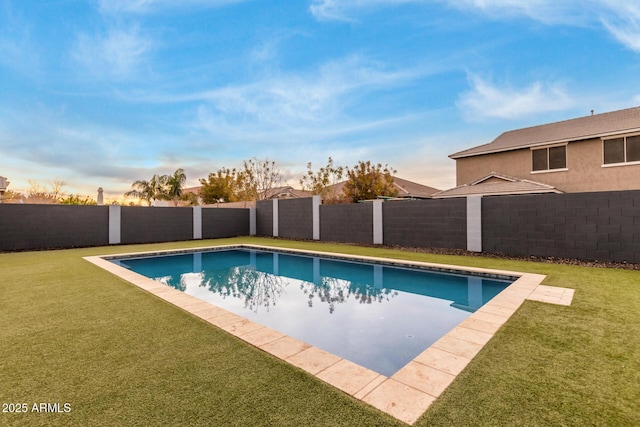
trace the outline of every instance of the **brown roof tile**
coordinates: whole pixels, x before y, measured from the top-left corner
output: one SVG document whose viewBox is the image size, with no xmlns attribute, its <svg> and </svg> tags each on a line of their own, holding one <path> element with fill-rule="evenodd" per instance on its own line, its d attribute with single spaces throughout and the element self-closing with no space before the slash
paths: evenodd
<svg viewBox="0 0 640 427">
<path fill-rule="evenodd" d="M 547 124 L 504 132 L 490 143 L 478 146 L 452 154 L 448 157 L 454 159 L 478 155 L 511 150 L 559 142 L 567 142 L 595 138 L 633 131 L 640 131 L 640 106 L 627 109 L 583 117 Z"/>
<path fill-rule="evenodd" d="M 562 192 L 552 186 L 538 182 L 511 177 L 494 172 L 470 184 L 463 185 L 439 192 L 432 196 L 434 199 L 441 198 L 462 197 L 476 195 L 497 195 L 520 194 L 560 193 Z M 498 178 L 498 180 L 490 180 L 490 178 Z"/>
<path fill-rule="evenodd" d="M 429 198 L 432 194 L 441 191 L 435 188 L 393 176 L 395 186 L 398 190 L 398 197 L 407 198 Z M 333 186 L 338 194 L 342 192 L 347 181 L 341 181 Z"/>
</svg>

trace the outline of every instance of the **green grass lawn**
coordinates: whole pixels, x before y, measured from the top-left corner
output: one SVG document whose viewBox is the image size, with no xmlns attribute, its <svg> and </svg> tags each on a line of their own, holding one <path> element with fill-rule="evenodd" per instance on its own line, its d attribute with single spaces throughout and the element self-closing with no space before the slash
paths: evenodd
<svg viewBox="0 0 640 427">
<path fill-rule="evenodd" d="M 64 425 L 93 426 L 169 425 L 244 426 L 266 425 L 325 426 L 404 425 L 398 421 L 238 339 L 84 261 L 82 256 L 234 243 L 251 243 L 539 273 L 549 275 L 544 284 L 577 289 L 570 308 L 527 301 L 415 425 L 421 426 L 534 425 L 640 425 L 640 272 L 494 259 L 404 252 L 390 249 L 254 238 L 242 238 L 162 244 L 0 254 L 0 401 L 5 411 L 9 404 L 27 404 L 29 413 L 0 413 L 0 425 Z M 32 411 L 34 403 L 69 403 L 70 413 L 40 413 Z"/>
</svg>

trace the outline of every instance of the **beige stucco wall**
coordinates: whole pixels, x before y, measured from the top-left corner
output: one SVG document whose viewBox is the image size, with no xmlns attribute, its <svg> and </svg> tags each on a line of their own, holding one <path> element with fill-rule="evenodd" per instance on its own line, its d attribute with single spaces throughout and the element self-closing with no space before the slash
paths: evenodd
<svg viewBox="0 0 640 427">
<path fill-rule="evenodd" d="M 610 167 L 602 167 L 602 143 L 600 139 L 569 143 L 567 147 L 567 170 L 563 171 L 531 173 L 531 152 L 529 148 L 493 154 L 464 158 L 456 160 L 457 185 L 467 184 L 485 176 L 492 172 L 496 172 L 518 178 L 531 180 L 551 185 L 564 192 L 579 192 L 621 190 L 640 189 L 640 164 Z"/>
</svg>

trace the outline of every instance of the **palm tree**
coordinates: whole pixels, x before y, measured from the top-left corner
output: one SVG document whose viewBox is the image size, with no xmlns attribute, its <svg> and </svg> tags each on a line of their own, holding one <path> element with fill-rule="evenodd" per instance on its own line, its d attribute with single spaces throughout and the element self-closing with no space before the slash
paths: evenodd
<svg viewBox="0 0 640 427">
<path fill-rule="evenodd" d="M 169 200 L 170 198 L 168 187 L 168 182 L 170 177 L 167 175 L 159 175 L 155 174 L 151 179 L 150 184 L 153 196 L 152 195 L 152 200 Z"/>
<path fill-rule="evenodd" d="M 156 200 L 170 199 L 168 194 L 167 185 L 169 178 L 167 175 L 159 175 L 155 174 L 149 181 L 143 180 L 137 180 L 132 185 L 132 190 L 125 193 L 125 197 L 136 197 L 147 202 L 149 206 Z"/>
<path fill-rule="evenodd" d="M 155 190 L 151 182 L 144 180 L 136 180 L 132 185 L 132 190 L 125 193 L 125 197 L 135 197 L 146 201 L 150 206 L 152 200 L 155 199 Z"/>
<path fill-rule="evenodd" d="M 183 188 L 186 181 L 186 175 L 183 169 L 180 168 L 175 171 L 173 175 L 169 176 L 163 176 L 167 178 L 165 182 L 166 188 L 166 194 L 169 199 L 173 200 L 175 206 L 177 206 L 178 202 L 181 198 L 183 194 Z"/>
</svg>

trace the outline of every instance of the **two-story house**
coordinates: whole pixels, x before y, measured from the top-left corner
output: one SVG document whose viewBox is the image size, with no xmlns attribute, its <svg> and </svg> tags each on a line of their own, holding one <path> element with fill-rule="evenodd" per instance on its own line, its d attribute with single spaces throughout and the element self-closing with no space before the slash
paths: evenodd
<svg viewBox="0 0 640 427">
<path fill-rule="evenodd" d="M 458 152 L 448 156 L 456 161 L 457 187 L 443 192 L 433 197 L 449 197 L 470 194 L 492 194 L 490 189 L 504 189 L 493 194 L 510 194 L 544 192 L 583 192 L 640 189 L 640 107 L 621 110 L 505 132 L 489 143 Z"/>
</svg>

